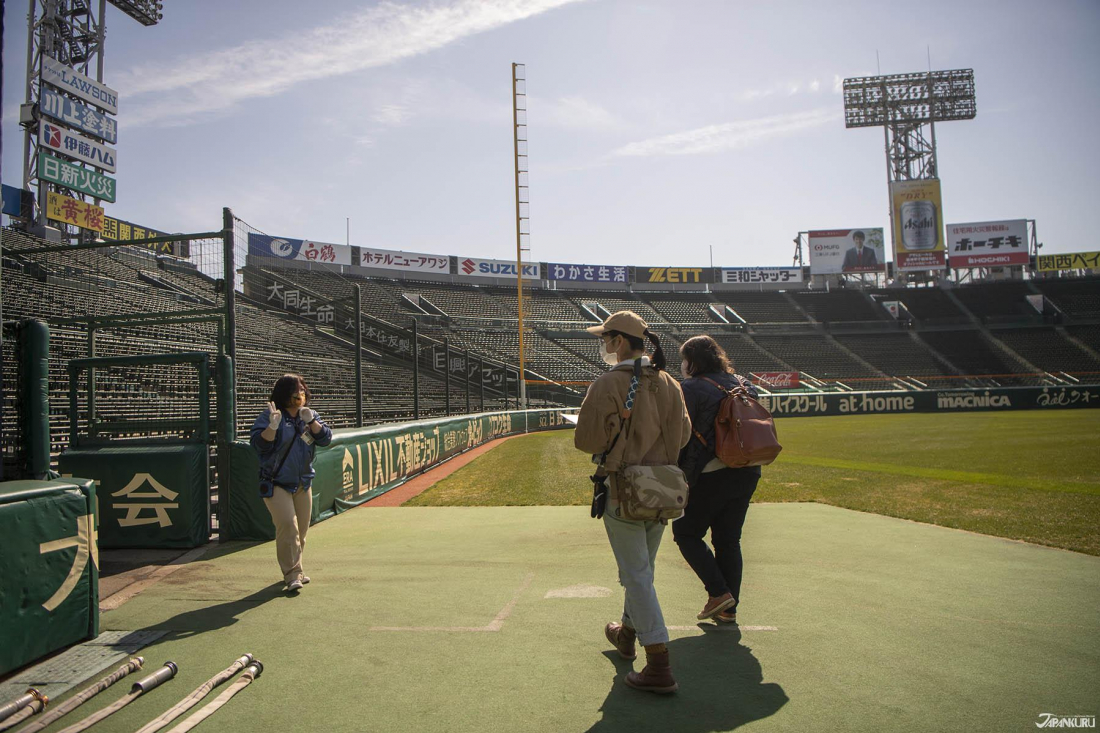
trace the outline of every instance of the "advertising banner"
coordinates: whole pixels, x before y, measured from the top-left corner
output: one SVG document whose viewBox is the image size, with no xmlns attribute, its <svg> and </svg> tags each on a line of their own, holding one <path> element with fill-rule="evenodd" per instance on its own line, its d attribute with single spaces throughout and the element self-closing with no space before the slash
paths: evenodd
<svg viewBox="0 0 1100 733">
<path fill-rule="evenodd" d="M 2 196 L 3 204 L 2 213 L 14 218 L 25 219 L 33 219 L 34 196 L 31 191 L 2 184 Z"/>
<path fill-rule="evenodd" d="M 900 318 L 900 301 L 882 301 L 882 305 L 887 312 L 895 319 Z"/>
<path fill-rule="evenodd" d="M 43 87 L 38 107 L 42 113 L 63 123 L 104 140 L 109 143 L 117 143 L 117 123 L 115 119 L 88 106 L 67 98 L 47 87 Z"/>
<path fill-rule="evenodd" d="M 762 385 L 769 389 L 793 389 L 801 387 L 800 378 L 800 373 L 796 371 L 789 372 L 772 372 L 752 373 L 754 384 Z"/>
<path fill-rule="evenodd" d="M 108 172 L 116 172 L 117 150 L 61 127 L 55 123 L 41 122 L 40 126 L 39 141 L 41 145 L 73 158 L 86 162 Z"/>
<path fill-rule="evenodd" d="M 636 281 L 640 283 L 685 284 L 710 283 L 714 282 L 714 270 L 710 268 L 695 267 L 691 268 L 685 267 L 637 267 L 636 272 Z"/>
<path fill-rule="evenodd" d="M 133 240 L 171 236 L 167 233 L 127 221 L 104 216 L 104 225 L 101 236 L 105 240 L 123 243 Z M 190 255 L 190 243 L 187 239 L 174 242 L 148 243 L 135 246 L 147 249 L 162 254 L 167 254 L 187 259 Z"/>
<path fill-rule="evenodd" d="M 826 274 L 876 272 L 884 271 L 886 267 L 886 260 L 884 248 L 884 233 L 882 228 L 863 228 L 858 229 L 822 230 L 808 232 L 808 244 L 810 259 L 810 269 L 812 274 Z"/>
<path fill-rule="evenodd" d="M 113 114 L 118 114 L 118 93 L 105 85 L 86 76 L 50 57 L 43 55 L 41 77 L 43 81 L 52 85 L 57 88 L 87 101 Z"/>
<path fill-rule="evenodd" d="M 255 300 L 259 300 L 269 305 L 314 321 L 319 325 L 335 325 L 337 316 L 335 303 L 321 298 L 298 288 L 286 280 L 277 279 L 270 274 L 249 268 L 245 274 L 244 284 L 246 294 Z M 354 325 L 350 325 L 349 330 L 354 334 Z M 411 352 L 411 341 L 408 350 Z M 347 317 L 351 317 L 349 309 Z"/>
<path fill-rule="evenodd" d="M 548 263 L 547 268 L 547 279 L 557 281 L 603 283 L 628 283 L 628 268 L 624 266 L 599 266 L 553 263 Z"/>
<path fill-rule="evenodd" d="M 116 202 L 116 180 L 90 169 L 78 166 L 50 155 L 41 151 L 38 156 L 38 178 L 112 203 Z"/>
<path fill-rule="evenodd" d="M 459 257 L 457 265 L 457 277 L 462 278 L 516 278 L 517 274 L 515 261 L 489 259 L 467 258 Z M 540 268 L 538 263 L 524 263 L 523 270 L 523 278 L 533 280 L 540 279 Z"/>
<path fill-rule="evenodd" d="M 955 224 L 947 224 L 947 239 L 950 264 L 954 269 L 999 266 L 1024 265 L 1029 264 L 1029 252 L 1026 220 L 1001 221 Z"/>
<path fill-rule="evenodd" d="M 421 272 L 441 274 L 449 274 L 450 266 L 450 259 L 448 255 L 438 255 L 364 248 L 360 248 L 360 266 L 369 268 L 404 271 L 409 272 Z"/>
<path fill-rule="evenodd" d="M 891 182 L 890 187 L 895 229 L 893 233 L 895 266 L 900 270 L 937 270 L 946 268 L 940 184 L 938 178 Z"/>
<path fill-rule="evenodd" d="M 786 268 L 782 267 L 762 268 L 744 267 L 746 268 L 722 268 L 721 273 L 721 282 L 729 284 L 770 284 L 799 283 L 803 282 L 803 276 L 802 269 L 797 267 Z"/>
<path fill-rule="evenodd" d="M 351 265 L 351 247 L 344 245 L 322 243 L 313 241 L 288 238 L 281 238 L 250 232 L 248 235 L 249 255 L 341 265 Z"/>
<path fill-rule="evenodd" d="M 104 210 L 100 207 L 49 191 L 47 198 L 47 218 L 102 233 L 104 222 Z"/>
<path fill-rule="evenodd" d="M 1082 386 L 1078 387 L 1029 387 L 982 389 L 956 389 L 936 391 L 833 393 L 777 395 L 761 395 L 760 402 L 776 417 L 822 416 L 832 415 L 931 412 L 966 412 L 1035 409 L 1100 408 L 1100 386 Z"/>
<path fill-rule="evenodd" d="M 1040 272 L 1046 272 L 1064 270 L 1093 269 L 1100 269 L 1100 251 L 1044 255 L 1037 256 L 1037 267 Z"/>
</svg>

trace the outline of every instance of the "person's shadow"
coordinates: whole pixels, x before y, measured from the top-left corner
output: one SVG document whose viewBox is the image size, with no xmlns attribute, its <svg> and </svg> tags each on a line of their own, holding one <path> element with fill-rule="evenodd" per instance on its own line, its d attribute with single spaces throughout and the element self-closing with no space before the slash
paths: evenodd
<svg viewBox="0 0 1100 733">
<path fill-rule="evenodd" d="M 231 626 L 238 621 L 238 615 L 276 598 L 286 596 L 283 582 L 279 581 L 271 584 L 245 597 L 181 613 L 146 628 L 153 630 L 159 629 L 168 631 L 171 638 L 188 638 L 203 633 Z"/>
<path fill-rule="evenodd" d="M 667 733 L 708 733 L 731 730 L 776 713 L 789 699 L 779 684 L 764 683 L 761 665 L 749 648 L 741 644 L 742 633 L 733 625 L 719 627 L 709 624 L 699 624 L 706 634 L 673 640 L 668 645 L 673 674 L 679 685 L 679 692 L 663 695 L 636 690 L 626 685 L 624 677 L 632 668 L 641 671 L 645 662 L 644 650 L 639 646 L 637 659 L 632 663 L 623 659 L 613 650 L 604 654 L 616 667 L 616 675 L 609 693 L 600 709 L 604 716 L 589 729 L 590 733 L 634 732 L 640 730 L 658 730 Z"/>
</svg>

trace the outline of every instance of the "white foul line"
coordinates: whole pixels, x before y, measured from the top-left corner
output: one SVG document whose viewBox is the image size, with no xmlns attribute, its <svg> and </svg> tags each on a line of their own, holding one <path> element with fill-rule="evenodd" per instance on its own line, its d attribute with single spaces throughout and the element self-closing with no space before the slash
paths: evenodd
<svg viewBox="0 0 1100 733">
<path fill-rule="evenodd" d="M 778 627 L 774 626 L 752 625 L 738 625 L 734 624 L 724 625 L 704 625 L 703 624 L 690 626 L 667 626 L 668 631 L 696 631 L 700 630 L 711 631 L 779 631 Z"/>
<path fill-rule="evenodd" d="M 528 573 L 522 585 L 513 597 L 487 626 L 477 627 L 400 627 L 378 626 L 370 627 L 369 631 L 420 632 L 497 632 L 501 630 L 505 621 L 512 613 L 520 597 L 533 581 L 534 573 Z"/>
</svg>

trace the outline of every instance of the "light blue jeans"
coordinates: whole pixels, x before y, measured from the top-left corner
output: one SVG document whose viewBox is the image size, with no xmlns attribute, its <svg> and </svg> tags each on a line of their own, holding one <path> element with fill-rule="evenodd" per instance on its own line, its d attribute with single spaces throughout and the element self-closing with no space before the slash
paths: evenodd
<svg viewBox="0 0 1100 733">
<path fill-rule="evenodd" d="M 656 521 L 629 520 L 614 516 L 619 506 L 610 501 L 604 517 L 605 528 L 618 566 L 619 580 L 625 591 L 624 611 L 621 623 L 636 630 L 638 641 L 644 646 L 668 642 L 669 636 L 654 586 L 654 574 L 655 560 L 666 525 Z"/>
</svg>

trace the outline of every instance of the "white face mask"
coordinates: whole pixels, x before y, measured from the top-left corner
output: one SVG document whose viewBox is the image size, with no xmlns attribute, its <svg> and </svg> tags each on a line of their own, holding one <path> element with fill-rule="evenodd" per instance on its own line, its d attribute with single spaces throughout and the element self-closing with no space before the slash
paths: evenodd
<svg viewBox="0 0 1100 733">
<path fill-rule="evenodd" d="M 601 339 L 601 347 L 600 345 L 601 359 L 610 366 L 614 366 L 618 364 L 620 360 L 616 351 L 609 351 L 611 342 L 604 343 Z"/>
</svg>

